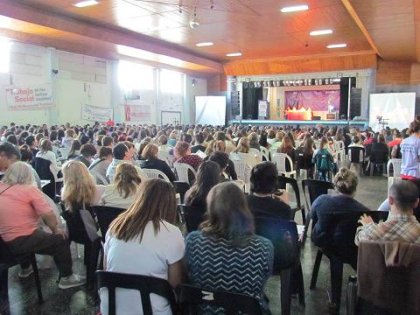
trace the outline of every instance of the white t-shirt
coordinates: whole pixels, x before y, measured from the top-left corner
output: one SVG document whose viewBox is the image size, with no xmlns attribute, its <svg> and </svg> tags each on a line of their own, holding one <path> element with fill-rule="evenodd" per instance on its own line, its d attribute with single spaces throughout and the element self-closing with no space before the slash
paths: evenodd
<svg viewBox="0 0 420 315">
<path fill-rule="evenodd" d="M 159 232 L 155 235 L 152 221 L 146 225 L 141 244 L 138 239 L 127 242 L 118 239 L 107 233 L 104 247 L 107 271 L 111 271 L 115 272 L 151 276 L 168 280 L 168 265 L 174 264 L 183 258 L 185 250 L 185 245 L 183 237 L 179 228 L 165 221 L 161 222 Z M 116 289 L 116 313 L 120 315 L 136 315 L 143 314 L 142 310 L 140 292 L 128 289 Z M 166 315 L 172 314 L 168 302 L 163 298 L 156 295 L 152 294 L 151 299 L 153 314 Z M 100 289 L 101 308 L 102 315 L 108 315 L 108 310 L 107 289 Z"/>
<path fill-rule="evenodd" d="M 401 149 L 402 159 L 401 170 L 401 174 L 414 177 L 418 179 L 420 178 L 420 139 L 416 135 L 412 135 L 402 141 L 400 145 Z"/>
</svg>

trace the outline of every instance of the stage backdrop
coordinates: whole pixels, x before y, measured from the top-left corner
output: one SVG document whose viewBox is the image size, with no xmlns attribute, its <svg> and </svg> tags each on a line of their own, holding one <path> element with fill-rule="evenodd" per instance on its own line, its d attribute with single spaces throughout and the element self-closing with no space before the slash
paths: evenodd
<svg viewBox="0 0 420 315">
<path fill-rule="evenodd" d="M 328 111 L 331 105 L 331 111 L 339 111 L 340 101 L 340 90 L 308 90 L 306 91 L 285 91 L 285 98 L 286 108 L 294 108 L 298 109 L 302 108 L 309 109 L 309 107 L 313 111 Z"/>
</svg>

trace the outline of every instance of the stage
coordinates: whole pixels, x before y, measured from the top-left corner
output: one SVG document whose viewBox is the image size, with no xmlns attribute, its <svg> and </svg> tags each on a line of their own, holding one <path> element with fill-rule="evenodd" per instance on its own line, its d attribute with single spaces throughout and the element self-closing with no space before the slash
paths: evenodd
<svg viewBox="0 0 420 315">
<path fill-rule="evenodd" d="M 298 127 L 307 126 L 311 127 L 312 126 L 320 125 L 329 126 L 339 126 L 337 127 L 351 126 L 364 129 L 369 125 L 368 121 L 364 120 L 357 121 L 353 120 L 349 121 L 345 120 L 230 120 L 228 124 L 252 125 L 277 125 L 275 126 L 284 125 L 292 125 Z"/>
</svg>

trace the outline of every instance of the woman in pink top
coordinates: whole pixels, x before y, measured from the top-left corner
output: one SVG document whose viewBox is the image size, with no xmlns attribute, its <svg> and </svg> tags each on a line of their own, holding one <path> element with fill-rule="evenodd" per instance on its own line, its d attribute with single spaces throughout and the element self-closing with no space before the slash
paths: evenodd
<svg viewBox="0 0 420 315">
<path fill-rule="evenodd" d="M 52 208 L 48 203 L 42 192 L 33 185 L 34 181 L 33 174 L 30 166 L 23 162 L 16 162 L 9 167 L 0 183 L 0 235 L 7 245 L 12 254 L 17 255 L 25 255 L 30 253 L 34 253 L 53 256 L 55 262 L 60 273 L 60 277 L 59 288 L 65 289 L 81 285 L 86 281 L 78 276 L 73 274 L 72 269 L 72 262 L 69 245 L 65 238 L 65 233 L 58 228 L 58 223 Z M 24 265 L 20 276 L 27 277 L 33 272 L 28 265 Z M 48 233 L 39 228 L 39 219 L 41 218 L 53 233 Z"/>
</svg>

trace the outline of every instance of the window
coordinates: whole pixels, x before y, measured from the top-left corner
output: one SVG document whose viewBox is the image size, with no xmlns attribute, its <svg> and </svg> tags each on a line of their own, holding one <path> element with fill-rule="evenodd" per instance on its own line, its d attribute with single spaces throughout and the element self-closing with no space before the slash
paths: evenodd
<svg viewBox="0 0 420 315">
<path fill-rule="evenodd" d="M 154 86 L 154 68 L 148 66 L 126 61 L 119 61 L 118 68 L 118 82 L 120 87 L 124 90 L 153 90 Z"/>
<path fill-rule="evenodd" d="M 165 93 L 182 94 L 184 93 L 184 74 L 178 72 L 167 70 L 161 70 L 160 75 L 160 91 Z"/>
<path fill-rule="evenodd" d="M 0 36 L 0 73 L 5 73 L 9 72 L 10 64 L 10 52 L 12 43 L 7 39 L 5 38 L 1 38 Z"/>
</svg>

